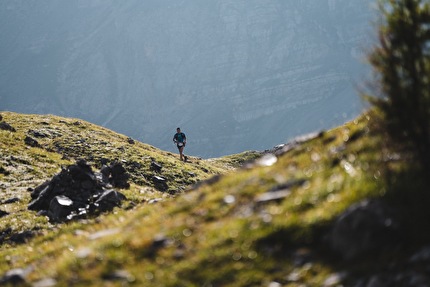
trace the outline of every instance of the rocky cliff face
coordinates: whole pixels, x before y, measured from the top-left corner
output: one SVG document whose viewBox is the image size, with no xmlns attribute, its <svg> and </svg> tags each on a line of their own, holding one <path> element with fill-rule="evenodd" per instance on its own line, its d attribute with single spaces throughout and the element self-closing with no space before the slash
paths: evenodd
<svg viewBox="0 0 430 287">
<path fill-rule="evenodd" d="M 32 2 L 5 0 L 0 3 L 0 109 L 34 113 L 51 113 L 83 118 L 167 150 L 175 150 L 171 140 L 178 125 L 190 138 L 186 153 L 208 157 L 238 152 L 243 150 L 269 148 L 295 135 L 338 124 L 360 112 L 361 103 L 354 85 L 361 82 L 361 76 L 367 69 L 362 62 L 362 51 L 371 45 L 372 0 L 320 0 L 203 0 L 180 1 L 176 0 L 123 1 L 105 0 L 86 0 L 66 1 L 48 0 Z"/>
</svg>

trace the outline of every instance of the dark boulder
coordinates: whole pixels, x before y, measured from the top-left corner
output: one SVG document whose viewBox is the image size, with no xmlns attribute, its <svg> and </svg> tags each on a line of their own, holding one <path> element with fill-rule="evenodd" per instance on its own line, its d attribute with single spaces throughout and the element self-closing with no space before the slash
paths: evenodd
<svg viewBox="0 0 430 287">
<path fill-rule="evenodd" d="M 53 195 L 53 190 L 55 187 L 56 182 L 55 181 L 55 176 L 54 179 L 50 182 L 46 182 L 36 188 L 31 194 L 32 199 L 33 199 L 27 207 L 31 210 L 38 210 L 49 209 L 49 205 L 51 200 L 52 200 L 55 195 Z"/>
<path fill-rule="evenodd" d="M 49 210 L 50 218 L 54 221 L 62 221 L 70 216 L 75 209 L 74 207 L 74 203 L 71 199 L 66 196 L 62 195 L 58 196 L 56 196 L 50 201 Z"/>
<path fill-rule="evenodd" d="M 28 285 L 27 285 L 26 278 L 30 270 L 23 269 L 17 268 L 19 269 L 13 269 L 6 272 L 0 279 L 0 285 L 9 286 L 30 286 Z"/>
<path fill-rule="evenodd" d="M 4 130 L 14 132 L 16 132 L 16 129 L 9 124 L 5 122 L 0 122 L 0 130 Z"/>
<path fill-rule="evenodd" d="M 152 180 L 154 184 L 155 188 L 161 191 L 167 191 L 168 189 L 167 181 L 164 177 L 158 176 L 154 176 L 153 175 Z"/>
<path fill-rule="evenodd" d="M 9 213 L 2 210 L 0 210 L 0 218 L 5 216 L 9 214 Z"/>
<path fill-rule="evenodd" d="M 14 198 L 10 198 L 3 201 L 2 204 L 9 204 L 17 202 L 21 201 L 20 200 L 20 198 L 16 197 L 12 197 Z"/>
<path fill-rule="evenodd" d="M 84 161 L 78 161 L 77 164 L 69 166 L 56 175 L 49 181 L 45 182 L 33 190 L 31 194 L 32 200 L 28 206 L 28 209 L 38 211 L 42 215 L 47 215 L 51 221 L 58 222 L 70 220 L 98 214 L 101 211 L 105 211 L 112 210 L 115 206 L 119 206 L 122 200 L 126 199 L 124 195 L 116 191 L 108 190 L 109 185 L 103 181 L 102 176 L 94 173 L 89 165 Z M 112 172 L 108 175 L 112 178 Z"/>
<path fill-rule="evenodd" d="M 111 170 L 110 166 L 103 165 L 100 171 L 100 172 L 102 176 L 102 181 L 105 183 L 109 183 L 109 181 L 111 174 Z"/>
<path fill-rule="evenodd" d="M 6 176 L 10 174 L 11 173 L 4 168 L 5 167 L 0 166 L 0 174 L 6 175 Z"/>
<path fill-rule="evenodd" d="M 126 197 L 121 193 L 117 191 L 113 190 L 105 190 L 96 201 L 95 204 L 99 211 L 110 211 L 115 207 L 116 207 L 120 206 L 122 201 L 126 199 Z"/>
<path fill-rule="evenodd" d="M 27 242 L 27 241 L 35 236 L 35 234 L 33 231 L 29 230 L 28 230 L 26 231 L 25 231 L 13 234 L 9 237 L 9 241 L 13 243 L 22 244 Z"/>
<path fill-rule="evenodd" d="M 112 164 L 111 167 L 111 175 L 110 180 L 112 184 L 114 187 L 123 188 L 129 188 L 130 186 L 128 182 L 127 182 L 130 176 L 129 175 L 126 170 L 121 163 L 115 162 L 117 163 Z"/>
<path fill-rule="evenodd" d="M 12 232 L 12 230 L 10 227 L 4 230 L 0 230 L 0 244 L 3 244 Z"/>
<path fill-rule="evenodd" d="M 32 147 L 40 147 L 40 145 L 38 141 L 34 139 L 29 136 L 26 136 L 24 140 L 25 144 Z"/>
<path fill-rule="evenodd" d="M 150 169 L 156 172 L 161 172 L 162 168 L 162 165 L 154 161 L 152 161 L 150 167 Z"/>
<path fill-rule="evenodd" d="M 27 133 L 31 136 L 33 136 L 37 138 L 49 138 L 50 136 L 49 134 L 43 131 L 35 130 L 29 130 Z"/>
<path fill-rule="evenodd" d="M 122 188 L 129 188 L 130 184 L 128 182 L 128 178 L 129 180 L 130 176 L 127 171 L 122 164 L 118 162 L 114 162 L 114 163 L 108 166 L 107 165 L 103 165 L 100 171 L 102 176 L 102 181 L 106 183 L 110 183 L 113 187 Z"/>
<path fill-rule="evenodd" d="M 344 259 L 348 260 L 367 255 L 371 252 L 380 251 L 391 249 L 397 245 L 401 244 L 401 230 L 399 222 L 396 219 L 394 212 L 385 204 L 379 200 L 365 200 L 348 208 L 343 214 L 341 214 L 335 222 L 328 237 L 330 247 L 341 255 Z"/>
</svg>

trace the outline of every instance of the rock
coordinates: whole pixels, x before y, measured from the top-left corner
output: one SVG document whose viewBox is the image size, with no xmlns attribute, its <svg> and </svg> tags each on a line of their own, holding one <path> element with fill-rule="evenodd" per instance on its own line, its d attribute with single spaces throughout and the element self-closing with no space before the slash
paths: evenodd
<svg viewBox="0 0 430 287">
<path fill-rule="evenodd" d="M 13 234 L 9 237 L 9 241 L 14 243 L 21 244 L 25 243 L 35 235 L 33 231 L 28 230 L 26 231 L 21 232 L 14 234 Z"/>
<path fill-rule="evenodd" d="M 394 212 L 387 207 L 384 203 L 378 200 L 365 200 L 348 208 L 345 212 L 341 214 L 334 224 L 328 238 L 330 247 L 341 255 L 346 260 L 354 259 L 368 254 L 371 252 L 391 248 L 401 243 L 400 229 L 400 225 L 393 216 Z"/>
<path fill-rule="evenodd" d="M 378 274 L 371 277 L 368 281 L 365 287 L 390 287 L 394 286 L 411 287 L 415 287 L 419 286 L 426 287 L 430 286 L 430 279 L 428 275 L 420 273 L 416 271 L 402 271 L 400 272 L 394 273 Z"/>
<path fill-rule="evenodd" d="M 57 281 L 55 279 L 51 278 L 46 278 L 41 280 L 40 280 L 32 284 L 32 287 L 52 287 L 57 286 Z"/>
<path fill-rule="evenodd" d="M 0 244 L 3 244 L 6 240 L 7 237 L 12 233 L 12 229 L 10 227 L 4 230 L 0 231 Z"/>
<path fill-rule="evenodd" d="M 263 156 L 255 161 L 255 164 L 258 166 L 271 166 L 277 162 L 277 157 L 274 155 L 270 153 L 268 153 Z"/>
<path fill-rule="evenodd" d="M 0 113 L 0 121 L 4 120 L 3 119 L 2 115 Z"/>
<path fill-rule="evenodd" d="M 114 187 L 125 188 L 129 188 L 130 186 L 128 182 L 127 182 L 130 176 L 129 175 L 126 170 L 121 163 L 115 162 L 117 163 L 112 164 L 111 169 L 111 182 Z"/>
<path fill-rule="evenodd" d="M 9 213 L 2 210 L 0 210 L 0 218 L 5 216 L 9 214 Z"/>
<path fill-rule="evenodd" d="M 20 198 L 16 197 L 12 198 L 11 198 L 3 201 L 2 204 L 9 204 L 17 202 L 21 201 L 20 200 Z"/>
<path fill-rule="evenodd" d="M 50 203 L 49 208 L 50 216 L 51 220 L 58 222 L 65 221 L 72 213 L 75 210 L 73 201 L 69 198 L 67 196 L 61 195 L 53 198 Z"/>
<path fill-rule="evenodd" d="M 0 166 L 0 174 L 6 175 L 6 176 L 10 174 L 11 173 L 4 168 L 5 167 Z"/>
<path fill-rule="evenodd" d="M 29 136 L 26 136 L 24 140 L 25 144 L 32 147 L 40 147 L 40 145 L 37 140 L 34 139 Z"/>
<path fill-rule="evenodd" d="M 426 263 L 424 264 L 430 265 L 430 246 L 426 246 L 424 247 L 412 255 L 409 261 L 412 263 L 416 263 L 421 264 Z"/>
<path fill-rule="evenodd" d="M 130 273 L 126 270 L 117 270 L 113 272 L 102 276 L 104 280 L 115 281 L 124 281 L 131 282 L 135 281 L 135 277 Z"/>
<path fill-rule="evenodd" d="M 132 138 L 129 137 L 127 140 L 128 143 L 132 145 L 136 143 L 135 142 Z"/>
<path fill-rule="evenodd" d="M 324 131 L 319 131 L 321 132 L 318 132 L 302 135 L 295 138 L 289 142 L 285 144 L 281 144 L 276 146 L 269 150 L 268 150 L 263 151 L 267 154 L 272 154 L 276 156 L 280 156 L 296 148 L 304 143 L 305 143 L 316 138 L 321 137 L 324 135 Z"/>
<path fill-rule="evenodd" d="M 156 172 L 161 172 L 162 168 L 162 165 L 154 161 L 152 161 L 150 167 L 150 169 Z"/>
<path fill-rule="evenodd" d="M 101 174 L 95 174 L 87 163 L 81 160 L 74 165 L 69 166 L 56 175 L 49 181 L 45 182 L 33 190 L 31 194 L 32 200 L 27 207 L 31 210 L 39 211 L 39 215 L 47 215 L 51 221 L 58 222 L 87 217 L 91 215 L 96 215 L 101 212 L 111 210 L 115 207 L 120 205 L 122 200 L 126 199 L 124 195 L 114 190 L 107 190 L 110 181 L 117 185 L 126 186 L 128 175 L 123 167 L 115 164 L 107 169 L 103 169 Z"/>
<path fill-rule="evenodd" d="M 253 200 L 257 203 L 262 203 L 274 201 L 280 201 L 291 194 L 291 188 L 296 187 L 302 186 L 303 184 L 307 182 L 307 180 L 303 179 L 293 179 L 295 180 L 290 180 L 285 183 L 276 186 L 267 192 L 259 195 Z"/>
<path fill-rule="evenodd" d="M 0 279 L 0 285 L 17 286 L 21 285 L 22 286 L 25 282 L 26 284 L 26 277 L 30 271 L 25 269 L 17 268 L 19 269 L 13 269 L 6 272 Z"/>
<path fill-rule="evenodd" d="M 335 286 L 340 286 L 342 282 L 347 276 L 347 274 L 345 273 L 333 273 L 326 278 L 323 284 L 324 287 Z"/>
<path fill-rule="evenodd" d="M 49 136 L 50 135 L 42 131 L 33 130 L 29 130 L 28 133 L 28 134 L 37 138 L 48 138 Z"/>
<path fill-rule="evenodd" d="M 291 194 L 291 191 L 287 189 L 284 189 L 286 190 L 282 190 L 273 192 L 268 192 L 261 194 L 256 197 L 254 201 L 257 203 L 262 203 L 274 201 L 280 201 L 287 197 Z"/>
<path fill-rule="evenodd" d="M 117 191 L 113 190 L 107 190 L 103 192 L 103 193 L 97 200 L 95 203 L 100 211 L 109 211 L 116 207 L 120 206 L 122 201 L 126 199 L 126 197 L 121 193 Z"/>
<path fill-rule="evenodd" d="M 127 170 L 130 171 L 134 172 L 135 173 L 139 171 L 137 170 L 139 170 L 144 166 L 140 163 L 135 161 L 132 161 L 127 164 Z"/>
<path fill-rule="evenodd" d="M 16 129 L 9 124 L 5 122 L 0 122 L 0 130 L 4 130 L 14 132 L 16 132 Z"/>
<path fill-rule="evenodd" d="M 49 209 L 49 206 L 50 202 L 54 196 L 52 195 L 53 187 L 54 189 L 56 183 L 54 182 L 45 182 L 45 183 L 36 188 L 31 194 L 32 199 L 35 199 L 29 203 L 28 208 L 28 209 L 33 210 L 45 210 Z"/>
<path fill-rule="evenodd" d="M 118 228 L 112 228 L 114 229 L 109 229 L 101 230 L 88 236 L 88 239 L 91 240 L 97 240 L 97 239 L 113 235 L 118 234 L 121 230 Z"/>
<path fill-rule="evenodd" d="M 113 185 L 114 187 L 123 188 L 129 188 L 130 186 L 131 185 L 127 182 L 130 177 L 126 170 L 122 164 L 118 162 L 115 162 L 109 166 L 104 165 L 101 169 L 102 179 L 103 177 L 103 182 L 109 183 Z"/>
<path fill-rule="evenodd" d="M 152 180 L 154 184 L 155 188 L 161 191 L 166 191 L 168 188 L 167 181 L 164 177 L 158 176 L 154 176 L 153 175 Z"/>
<path fill-rule="evenodd" d="M 154 238 L 151 245 L 148 247 L 147 252 L 152 256 L 156 254 L 156 252 L 162 248 L 163 248 L 170 244 L 169 243 L 170 241 L 168 237 L 167 237 L 163 234 L 159 234 L 154 237 Z"/>
<path fill-rule="evenodd" d="M 109 183 L 109 179 L 111 174 L 111 168 L 109 166 L 103 165 L 100 171 L 100 172 L 102 176 L 102 181 L 105 183 Z"/>
<path fill-rule="evenodd" d="M 208 185 L 212 185 L 216 183 L 221 179 L 221 175 L 214 175 L 208 179 L 200 181 L 194 184 L 190 187 L 190 190 L 195 190 L 201 187 L 201 186 Z"/>
<path fill-rule="evenodd" d="M 299 187 L 304 185 L 307 181 L 306 179 L 291 179 L 293 180 L 288 180 L 287 182 L 277 185 L 271 189 L 270 188 L 269 192 L 273 192 L 288 189 L 290 189 L 294 187 Z"/>
</svg>

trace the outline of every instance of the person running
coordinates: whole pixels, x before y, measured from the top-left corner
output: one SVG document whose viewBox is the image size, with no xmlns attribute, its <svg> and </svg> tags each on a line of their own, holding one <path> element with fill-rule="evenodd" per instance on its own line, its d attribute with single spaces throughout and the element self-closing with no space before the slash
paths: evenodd
<svg viewBox="0 0 430 287">
<path fill-rule="evenodd" d="M 173 142 L 176 144 L 180 154 L 180 160 L 183 161 L 187 161 L 187 158 L 184 154 L 183 156 L 183 151 L 186 144 L 186 137 L 184 133 L 182 133 L 180 128 L 178 126 L 177 131 L 177 133 L 175 134 L 173 138 Z"/>
</svg>

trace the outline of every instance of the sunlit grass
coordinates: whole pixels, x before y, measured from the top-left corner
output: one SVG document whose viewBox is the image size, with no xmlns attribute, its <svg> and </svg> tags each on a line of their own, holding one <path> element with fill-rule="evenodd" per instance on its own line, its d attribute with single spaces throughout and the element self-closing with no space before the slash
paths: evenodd
<svg viewBox="0 0 430 287">
<path fill-rule="evenodd" d="M 52 226 L 48 221 L 42 220 L 25 210 L 25 201 L 19 203 L 23 217 L 29 225 L 19 226 L 24 221 L 7 219 L 10 228 L 17 230 L 39 226 L 42 232 L 25 245 L 6 246 L 0 249 L 0 257 L 10 259 L 0 263 L 0 271 L 30 265 L 37 266 L 37 271 L 30 275 L 31 282 L 46 278 L 55 278 L 60 286 L 74 285 L 109 286 L 133 284 L 137 286 L 244 286 L 267 286 L 274 281 L 293 286 L 319 286 L 337 267 L 319 255 L 321 234 L 337 216 L 352 204 L 365 198 L 383 196 L 381 176 L 381 155 L 378 145 L 378 136 L 368 129 L 368 117 L 364 116 L 298 145 L 278 158 L 276 163 L 270 166 L 255 166 L 237 169 L 245 163 L 260 156 L 256 151 L 209 160 L 193 159 L 187 164 L 180 162 L 176 156 L 141 143 L 128 144 L 125 137 L 81 121 L 81 125 L 73 125 L 76 120 L 70 119 L 55 128 L 65 135 L 74 132 L 70 137 L 53 139 L 60 145 L 73 148 L 73 142 L 84 135 L 95 142 L 83 156 L 94 155 L 90 160 L 95 163 L 101 158 L 115 159 L 120 157 L 142 165 L 134 176 L 131 188 L 122 191 L 135 206 L 129 210 L 117 209 L 98 218 Z M 72 158 L 62 159 L 54 152 L 14 147 L 14 143 L 30 126 L 21 118 L 15 138 L 10 139 L 8 149 L 18 149 L 38 172 L 34 177 L 40 177 L 44 171 L 46 180 L 62 165 L 73 162 Z M 154 174 L 148 166 L 153 159 L 163 165 L 162 175 L 175 184 L 169 191 L 181 190 L 175 196 L 157 191 L 146 178 L 138 179 L 145 174 Z M 311 253 L 315 261 L 310 265 L 298 265 L 294 263 L 294 253 Z M 283 198 L 267 202 L 258 200 L 263 194 L 278 190 L 289 189 Z M 190 185 L 216 174 L 223 174 L 217 182 L 190 189 Z M 42 144 L 54 148 L 53 140 L 46 139 Z M 164 199 L 156 204 L 148 204 L 150 199 Z M 51 123 L 61 121 L 54 117 L 46 117 Z M 10 114 L 3 116 L 13 124 Z M 11 177 L 23 176 L 12 171 Z M 38 116 L 34 116 L 32 124 L 36 124 Z M 4 182 L 9 176 L 2 176 L 0 180 Z M 0 136 L 12 137 L 3 132 Z M 296 183 L 284 189 L 290 183 Z"/>
</svg>

